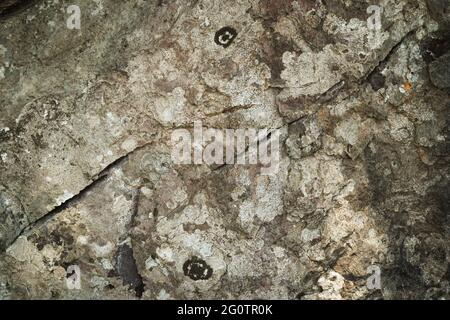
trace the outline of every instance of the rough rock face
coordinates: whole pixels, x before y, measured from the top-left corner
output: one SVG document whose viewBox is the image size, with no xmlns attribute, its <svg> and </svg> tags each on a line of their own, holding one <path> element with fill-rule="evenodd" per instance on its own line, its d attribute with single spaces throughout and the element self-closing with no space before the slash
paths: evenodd
<svg viewBox="0 0 450 320">
<path fill-rule="evenodd" d="M 51 0 L 33 1 L 9 0 L 0 2 L 0 298 L 103 298 L 155 299 L 188 298 L 339 299 L 450 298 L 449 176 L 450 10 L 449 0 L 316 1 L 312 0 L 240 0 L 236 1 L 194 0 L 113 1 L 109 0 Z M 202 121 L 204 128 L 280 130 L 280 161 L 277 174 L 263 175 L 261 165 L 183 165 L 172 162 L 171 133 L 180 127 L 191 132 L 195 121 Z M 73 12 L 66 9 L 73 4 L 80 8 L 80 28 L 68 28 Z M 380 28 L 373 28 L 370 4 L 382 9 Z M 79 288 L 69 287 L 70 267 L 77 266 Z M 374 276 L 379 276 L 379 285 L 369 286 Z"/>
</svg>

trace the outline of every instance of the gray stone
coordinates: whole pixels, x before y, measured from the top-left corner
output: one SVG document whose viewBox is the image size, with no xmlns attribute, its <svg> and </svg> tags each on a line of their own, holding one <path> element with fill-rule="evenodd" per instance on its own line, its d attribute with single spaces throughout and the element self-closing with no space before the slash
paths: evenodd
<svg viewBox="0 0 450 320">
<path fill-rule="evenodd" d="M 450 246 L 448 216 L 449 163 L 448 91 L 448 55 L 443 55 L 446 41 L 428 44 L 437 30 L 445 28 L 444 1 L 384 0 L 380 31 L 367 24 L 369 4 L 363 1 L 287 1 L 241 0 L 233 2 L 211 0 L 144 1 L 78 0 L 81 12 L 80 29 L 67 29 L 69 0 L 41 0 L 23 8 L 18 1 L 1 2 L 0 13 L 0 299 L 449 299 Z M 208 128 L 269 130 L 263 139 L 273 143 L 279 128 L 280 157 L 275 175 L 264 175 L 265 164 L 176 164 L 172 159 L 172 133 L 177 129 L 193 134 L 195 120 Z M 66 281 L 78 269 L 81 289 L 73 289 Z M 376 270 L 380 270 L 381 288 L 367 285 Z"/>
<path fill-rule="evenodd" d="M 432 82 L 436 87 L 441 88 L 450 88 L 450 52 L 446 54 L 433 61 L 429 66 L 429 70 L 430 78 Z"/>
</svg>

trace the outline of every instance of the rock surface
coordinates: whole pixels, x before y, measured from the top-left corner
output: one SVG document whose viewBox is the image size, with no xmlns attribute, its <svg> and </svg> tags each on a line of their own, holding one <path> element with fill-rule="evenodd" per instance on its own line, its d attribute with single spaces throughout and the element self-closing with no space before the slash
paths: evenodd
<svg viewBox="0 0 450 320">
<path fill-rule="evenodd" d="M 377 3 L 382 10 L 380 31 L 369 27 L 371 1 L 258 0 L 218 1 L 214 0 L 92 1 L 41 0 L 24 7 L 19 0 L 9 0 L 0 5 L 0 299 L 54 298 L 199 299 L 377 299 L 450 298 L 449 151 L 449 77 L 448 1 L 382 0 Z M 178 128 L 190 130 L 198 119 L 206 128 L 280 130 L 281 157 L 277 175 L 262 175 L 260 165 L 178 165 L 171 160 L 171 133 Z M 80 7 L 80 29 L 68 29 L 69 5 Z M 80 288 L 70 288 L 67 284 L 69 266 L 79 267 Z M 375 288 L 368 285 L 374 274 L 370 270 L 380 270 L 381 285 Z"/>
</svg>

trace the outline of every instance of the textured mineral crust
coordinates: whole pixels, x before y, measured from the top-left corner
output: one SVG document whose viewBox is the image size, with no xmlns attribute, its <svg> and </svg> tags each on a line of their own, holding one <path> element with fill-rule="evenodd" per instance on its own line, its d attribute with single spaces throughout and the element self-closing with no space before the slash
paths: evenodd
<svg viewBox="0 0 450 320">
<path fill-rule="evenodd" d="M 450 299 L 449 151 L 450 63 L 450 0 L 233 0 L 121 0 L 2 0 L 0 6 L 0 299 L 256 299 Z M 183 165 L 172 162 L 171 133 L 176 129 L 192 130 L 196 120 L 206 128 L 280 130 L 280 161 L 277 175 L 263 175 L 261 165 Z M 77 11 L 67 10 L 71 5 L 80 10 L 79 28 L 69 26 Z M 368 7 L 381 9 L 379 27 L 371 24 L 377 12 Z M 77 284 L 70 286 L 75 272 Z"/>
</svg>

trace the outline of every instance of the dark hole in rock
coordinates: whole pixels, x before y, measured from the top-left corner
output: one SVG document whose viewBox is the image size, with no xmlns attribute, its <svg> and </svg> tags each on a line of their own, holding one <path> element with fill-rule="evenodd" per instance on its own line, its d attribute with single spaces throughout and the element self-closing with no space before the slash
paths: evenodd
<svg viewBox="0 0 450 320">
<path fill-rule="evenodd" d="M 124 244 L 119 246 L 116 255 L 116 261 L 115 270 L 118 276 L 123 280 L 123 284 L 127 285 L 135 291 L 137 297 L 141 297 L 143 293 L 144 289 L 144 284 L 141 276 L 138 271 L 132 248 L 126 244 Z"/>
<path fill-rule="evenodd" d="M 304 295 L 305 297 L 305 293 L 302 292 L 298 293 L 295 297 L 295 299 L 300 300 L 301 300 Z"/>
<path fill-rule="evenodd" d="M 237 36 L 237 32 L 234 28 L 230 27 L 227 26 L 222 28 L 215 33 L 215 35 L 214 40 L 216 44 L 222 46 L 226 48 L 231 44 L 236 37 Z"/>
<path fill-rule="evenodd" d="M 370 83 L 373 90 L 376 91 L 384 87 L 385 83 L 385 77 L 379 72 L 373 72 L 369 77 L 369 83 Z"/>
<path fill-rule="evenodd" d="M 203 260 L 195 256 L 191 257 L 193 258 L 187 260 L 183 265 L 183 271 L 185 275 L 189 277 L 193 280 L 195 281 L 200 280 L 205 280 L 209 279 L 212 275 L 213 271 L 211 267 Z"/>
<path fill-rule="evenodd" d="M 440 32 L 430 37 L 426 38 L 421 44 L 420 47 L 423 60 L 427 63 L 429 63 L 433 61 L 450 51 L 450 35 Z"/>
<path fill-rule="evenodd" d="M 105 286 L 105 289 L 110 290 L 114 289 L 116 287 L 114 286 L 115 285 L 109 284 Z"/>
</svg>

